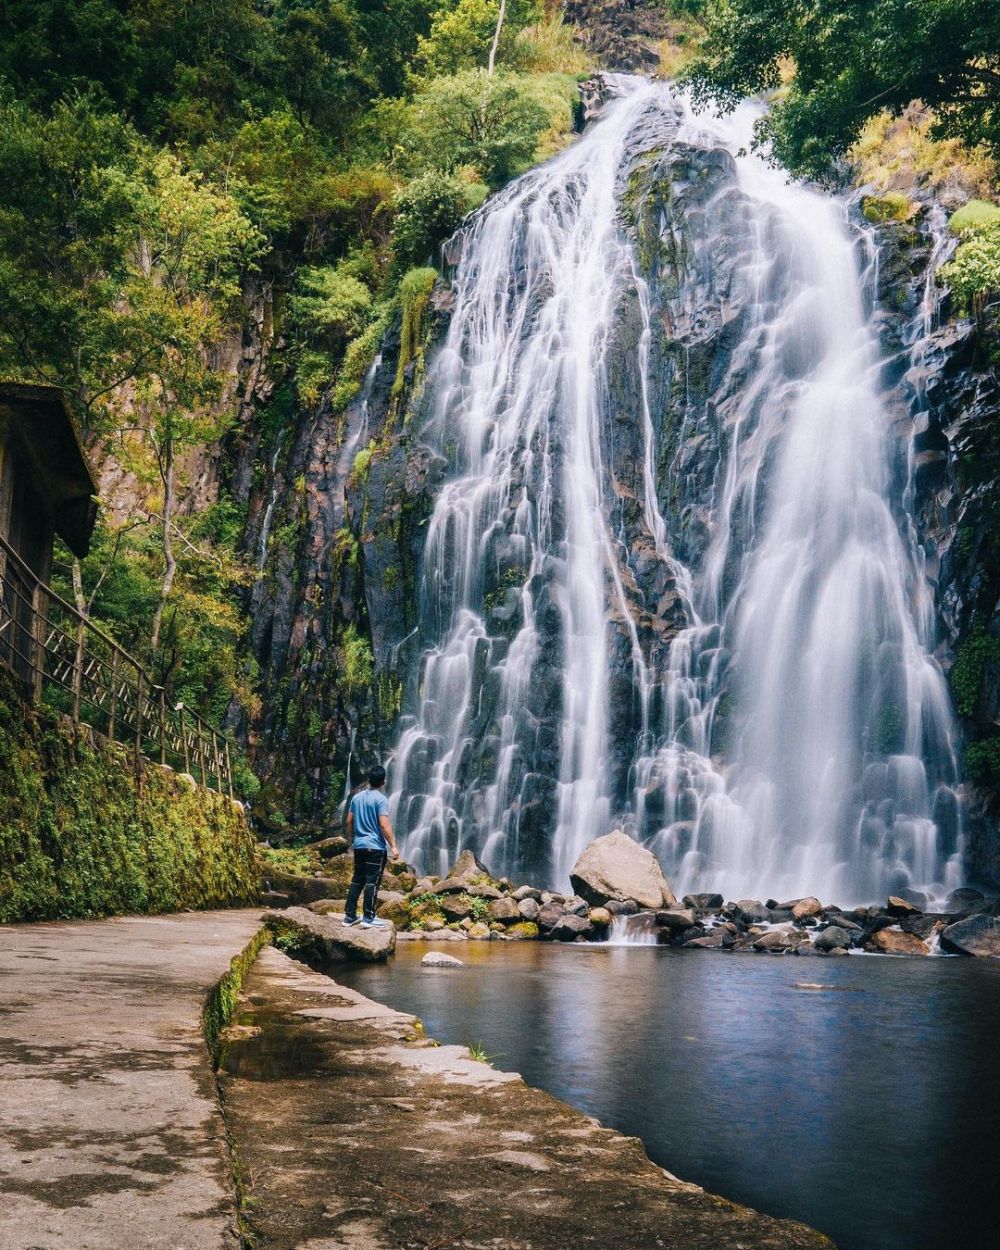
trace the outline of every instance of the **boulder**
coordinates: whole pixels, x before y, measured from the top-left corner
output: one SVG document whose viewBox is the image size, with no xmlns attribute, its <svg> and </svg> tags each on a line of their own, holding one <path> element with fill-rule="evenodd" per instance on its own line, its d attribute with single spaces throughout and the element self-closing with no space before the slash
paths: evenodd
<svg viewBox="0 0 1000 1250">
<path fill-rule="evenodd" d="M 488 914 L 491 920 L 503 923 L 514 922 L 520 919 L 520 914 L 517 903 L 511 897 L 502 897 L 490 902 L 488 909 Z"/>
<path fill-rule="evenodd" d="M 313 852 L 321 859 L 326 859 L 346 853 L 350 847 L 348 841 L 345 837 L 337 835 L 325 838 L 309 844 L 302 849 Z"/>
<path fill-rule="evenodd" d="M 798 943 L 789 931 L 782 929 L 774 929 L 763 934 L 754 940 L 753 945 L 754 949 L 770 953 L 782 953 L 788 950 L 794 950 Z"/>
<path fill-rule="evenodd" d="M 675 930 L 683 930 L 691 927 L 697 923 L 697 916 L 695 910 L 690 908 L 674 908 L 658 911 L 654 917 L 658 926 Z"/>
<path fill-rule="evenodd" d="M 287 895 L 292 906 L 304 907 L 313 902 L 321 900 L 343 898 L 353 874 L 353 857 L 348 857 L 352 860 L 350 870 L 333 875 L 315 875 L 305 876 L 277 871 L 267 866 L 263 869 L 263 876 L 270 891 Z"/>
<path fill-rule="evenodd" d="M 888 898 L 886 907 L 886 911 L 891 915 L 895 917 L 900 917 L 918 914 L 922 909 L 911 902 L 899 896 L 893 895 Z"/>
<path fill-rule="evenodd" d="M 685 907 L 711 911 L 721 909 L 725 900 L 721 894 L 707 893 L 685 895 L 682 901 Z"/>
<path fill-rule="evenodd" d="M 566 913 L 561 918 L 551 930 L 549 935 L 553 940 L 562 941 L 572 941 L 579 937 L 587 937 L 592 933 L 593 927 L 587 917 Z"/>
<path fill-rule="evenodd" d="M 829 925 L 818 933 L 814 940 L 815 947 L 819 950 L 828 952 L 834 949 L 849 949 L 852 944 L 851 933 L 843 927 L 836 925 Z"/>
<path fill-rule="evenodd" d="M 263 890 L 259 897 L 260 905 L 265 907 L 278 909 L 290 906 L 292 901 L 289 895 L 280 891 L 270 890 Z"/>
<path fill-rule="evenodd" d="M 579 915 L 585 915 L 589 912 L 591 905 L 588 901 L 577 895 L 574 895 L 569 898 L 564 900 L 563 905 L 565 911 L 572 914 Z"/>
<path fill-rule="evenodd" d="M 540 937 L 540 931 L 538 925 L 529 921 L 521 921 L 509 927 L 506 931 L 506 936 L 511 939 L 516 940 L 534 940 Z"/>
<path fill-rule="evenodd" d="M 1000 919 L 993 916 L 977 914 L 950 925 L 942 930 L 940 939 L 942 948 L 950 952 L 974 956 L 1000 958 Z"/>
<path fill-rule="evenodd" d="M 895 955 L 926 955 L 930 953 L 924 942 L 917 936 L 892 927 L 884 927 L 871 934 L 864 944 L 866 949 L 874 952 Z"/>
<path fill-rule="evenodd" d="M 343 915 L 346 908 L 346 899 L 322 899 L 308 905 L 308 910 L 318 915 Z"/>
<path fill-rule="evenodd" d="M 542 897 L 542 892 L 535 888 L 527 885 L 523 885 L 513 892 L 513 898 L 518 902 L 529 900 L 539 902 Z"/>
<path fill-rule="evenodd" d="M 466 937 L 470 940 L 482 940 L 487 941 L 491 939 L 492 935 L 490 928 L 484 922 L 475 922 L 467 931 Z"/>
<path fill-rule="evenodd" d="M 606 908 L 600 907 L 596 907 L 589 910 L 587 917 L 591 924 L 596 928 L 608 928 L 613 922 L 613 916 Z"/>
<path fill-rule="evenodd" d="M 684 942 L 684 948 L 718 949 L 722 947 L 725 936 L 723 930 L 717 928 L 710 933 L 700 937 L 693 938 Z"/>
<path fill-rule="evenodd" d="M 424 925 L 426 932 L 434 932 L 443 929 L 445 926 L 445 922 L 440 919 L 431 917 L 425 920 Z"/>
<path fill-rule="evenodd" d="M 913 934 L 923 939 L 927 939 L 939 927 L 946 922 L 939 916 L 934 914 L 918 913 L 913 915 L 905 916 L 900 919 L 900 928 L 905 932 Z"/>
<path fill-rule="evenodd" d="M 550 929 L 559 922 L 565 913 L 562 905 L 554 902 L 544 904 L 540 909 L 536 918 L 538 925 L 544 929 Z"/>
<path fill-rule="evenodd" d="M 531 922 L 536 921 L 540 911 L 539 903 L 532 897 L 526 897 L 517 902 L 517 906 L 519 914 L 524 920 Z"/>
<path fill-rule="evenodd" d="M 944 907 L 945 911 L 952 914 L 968 913 L 974 910 L 985 901 L 985 895 L 979 890 L 969 887 L 961 887 L 952 891 L 947 897 Z"/>
<path fill-rule="evenodd" d="M 457 958 L 443 952 L 433 951 L 424 955 L 421 960 L 421 966 L 426 967 L 453 968 L 459 968 L 464 966 L 463 962 Z"/>
<path fill-rule="evenodd" d="M 632 899 L 626 900 L 610 900 L 605 905 L 607 910 L 611 912 L 613 916 L 622 915 L 631 915 L 636 914 L 639 910 L 638 904 Z"/>
<path fill-rule="evenodd" d="M 471 850 L 464 850 L 448 871 L 445 881 L 460 881 L 466 884 L 492 884 L 493 878 L 489 870 L 474 854 Z"/>
<path fill-rule="evenodd" d="M 770 911 L 760 900 L 744 899 L 728 905 L 726 911 L 730 907 L 736 916 L 747 924 L 755 924 L 770 921 Z"/>
<path fill-rule="evenodd" d="M 824 910 L 821 902 L 812 895 L 792 902 L 790 906 L 793 919 L 798 920 L 817 916 Z M 790 905 L 785 904 L 786 908 Z"/>
<path fill-rule="evenodd" d="M 462 893 L 444 895 L 440 903 L 440 909 L 448 921 L 457 921 L 469 916 L 472 910 L 472 902 L 468 894 Z"/>
<path fill-rule="evenodd" d="M 299 948 L 307 951 L 320 962 L 334 963 L 347 961 L 372 962 L 385 960 L 395 951 L 396 933 L 393 925 L 365 928 L 358 925 L 350 926 L 331 916 L 320 916 L 304 908 L 294 907 L 283 911 L 264 913 L 263 922 L 276 935 L 291 936 Z"/>
<path fill-rule="evenodd" d="M 652 853 L 622 831 L 616 831 L 596 839 L 585 848 L 571 872 L 570 879 L 576 893 L 593 906 L 601 906 L 612 900 L 633 900 L 642 908 L 672 907 L 676 900 L 659 862 Z"/>
</svg>

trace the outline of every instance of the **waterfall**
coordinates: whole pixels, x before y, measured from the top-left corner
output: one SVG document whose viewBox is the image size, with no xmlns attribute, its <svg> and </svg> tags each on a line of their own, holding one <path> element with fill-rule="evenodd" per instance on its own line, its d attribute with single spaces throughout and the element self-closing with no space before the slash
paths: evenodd
<svg viewBox="0 0 1000 1250">
<path fill-rule="evenodd" d="M 563 883 L 581 847 L 620 820 L 660 855 L 680 890 L 711 889 L 733 896 L 819 893 L 841 902 L 868 901 L 907 884 L 939 891 L 956 883 L 961 849 L 951 706 L 933 651 L 931 598 L 904 487 L 906 451 L 895 434 L 870 300 L 877 256 L 871 241 L 850 226 L 844 202 L 795 183 L 746 150 L 755 111 L 746 105 L 730 118 L 697 117 L 669 87 L 608 75 L 615 96 L 581 140 L 492 199 L 462 233 L 450 330 L 428 373 L 425 434 L 452 467 L 429 522 L 420 588 L 421 694 L 392 759 L 392 803 L 406 854 L 432 872 L 470 845 L 497 869 Z M 715 191 L 693 211 L 674 293 L 655 292 L 619 220 L 637 166 L 661 152 L 714 154 Z M 686 400 L 668 414 L 682 439 L 715 423 L 717 451 L 706 485 L 665 460 L 668 418 L 650 359 L 668 338 L 696 346 L 711 286 L 711 256 L 726 248 L 732 287 L 714 314 L 740 330 L 707 404 Z M 706 516 L 707 541 L 695 551 L 677 517 Z M 675 298 L 686 301 L 692 326 L 668 314 Z M 684 627 L 662 629 L 671 611 Z M 685 495 L 685 512 L 664 502 Z"/>
</svg>

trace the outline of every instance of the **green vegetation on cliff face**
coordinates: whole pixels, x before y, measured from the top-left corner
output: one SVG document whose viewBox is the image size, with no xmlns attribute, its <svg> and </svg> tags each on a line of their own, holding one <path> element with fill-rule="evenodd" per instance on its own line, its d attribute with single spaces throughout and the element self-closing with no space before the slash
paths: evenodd
<svg viewBox="0 0 1000 1250">
<path fill-rule="evenodd" d="M 225 797 L 191 785 L 155 765 L 146 763 L 137 777 L 132 756 L 124 747 L 91 744 L 85 735 L 73 736 L 55 717 L 27 709 L 9 678 L 0 673 L 0 922 L 94 916 L 242 904 L 254 901 L 260 886 L 253 841 L 244 812 Z"/>
<path fill-rule="evenodd" d="M 238 724 L 253 739 L 285 674 L 263 671 L 276 660 L 252 638 L 255 601 L 295 592 L 303 537 L 317 506 L 311 481 L 296 470 L 288 491 L 279 482 L 300 430 L 319 412 L 343 413 L 358 391 L 390 325 L 405 321 L 398 375 L 423 351 L 426 303 L 441 244 L 490 191 L 566 141 L 576 118 L 577 84 L 589 62 L 557 11 L 523 0 L 493 0 L 143 0 L 135 4 L 13 0 L 0 13 L 0 282 L 0 375 L 63 384 L 101 477 L 103 513 L 91 556 L 75 569 L 67 551 L 57 553 L 57 586 L 141 659 L 173 697 L 217 723 Z M 357 665 L 331 650 L 328 682 L 357 683 Z M 367 628 L 362 616 L 347 614 L 331 630 L 333 640 Z M 272 489 L 273 527 L 261 532 L 262 493 Z M 381 682 L 379 704 L 398 707 L 398 690 Z M 258 783 L 244 768 L 242 792 L 251 796 Z"/>
</svg>

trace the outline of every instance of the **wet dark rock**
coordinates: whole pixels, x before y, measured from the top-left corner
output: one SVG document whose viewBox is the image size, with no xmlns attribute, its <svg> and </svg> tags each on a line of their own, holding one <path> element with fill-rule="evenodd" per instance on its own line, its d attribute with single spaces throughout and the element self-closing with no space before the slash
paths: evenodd
<svg viewBox="0 0 1000 1250">
<path fill-rule="evenodd" d="M 559 904 L 553 902 L 543 905 L 540 909 L 536 918 L 536 922 L 542 930 L 550 930 L 562 919 L 565 914 L 564 908 Z"/>
<path fill-rule="evenodd" d="M 718 949 L 722 948 L 726 936 L 721 929 L 715 929 L 710 933 L 687 940 L 683 944 L 685 948 L 706 949 Z"/>
<path fill-rule="evenodd" d="M 549 935 L 553 940 L 562 941 L 571 941 L 581 937 L 589 937 L 593 932 L 593 926 L 587 916 L 581 916 L 570 914 L 564 914 L 550 930 Z"/>
<path fill-rule="evenodd" d="M 909 916 L 919 913 L 923 908 L 913 903 L 898 895 L 893 895 L 888 898 L 886 909 L 889 914 L 895 917 Z"/>
<path fill-rule="evenodd" d="M 751 924 L 766 922 L 770 919 L 768 908 L 758 900 L 744 899 L 728 905 L 722 910 L 726 914 L 733 914 L 746 923 Z"/>
<path fill-rule="evenodd" d="M 633 900 L 625 900 L 611 899 L 604 905 L 612 915 L 631 915 L 636 914 L 639 910 L 638 904 Z"/>
<path fill-rule="evenodd" d="M 945 900 L 944 910 L 949 913 L 960 914 L 985 901 L 985 896 L 980 890 L 969 887 L 962 887 L 952 891 Z"/>
<path fill-rule="evenodd" d="M 845 928 L 835 925 L 830 925 L 818 933 L 813 941 L 814 946 L 820 951 L 828 951 L 836 948 L 849 949 L 852 945 L 852 933 Z"/>
<path fill-rule="evenodd" d="M 685 907 L 701 910 L 713 911 L 721 909 L 725 900 L 721 894 L 707 893 L 685 895 L 682 900 Z"/>
<path fill-rule="evenodd" d="M 695 910 L 691 908 L 679 909 L 658 910 L 655 917 L 657 925 L 674 930 L 682 930 L 689 929 L 698 922 Z"/>
<path fill-rule="evenodd" d="M 938 915 L 925 913 L 917 913 L 900 918 L 900 928 L 905 932 L 913 934 L 925 940 L 931 936 L 936 929 L 947 923 L 947 919 Z"/>
<path fill-rule="evenodd" d="M 1000 920 L 996 916 L 979 915 L 971 916 L 947 927 L 942 930 L 940 940 L 942 948 L 950 952 L 974 956 L 1000 958 Z"/>
</svg>

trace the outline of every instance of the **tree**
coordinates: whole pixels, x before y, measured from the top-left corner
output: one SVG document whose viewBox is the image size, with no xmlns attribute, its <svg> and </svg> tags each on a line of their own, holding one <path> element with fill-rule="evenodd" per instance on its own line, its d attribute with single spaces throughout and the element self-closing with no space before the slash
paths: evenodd
<svg viewBox="0 0 1000 1250">
<path fill-rule="evenodd" d="M 218 438 L 227 417 L 217 404 L 224 380 L 211 355 L 236 319 L 242 274 L 257 256 L 261 238 L 231 196 L 184 169 L 176 156 L 148 148 L 120 117 L 102 115 L 87 98 L 58 105 L 48 120 L 17 104 L 0 110 L 0 161 L 9 175 L 0 191 L 0 368 L 21 377 L 64 384 L 86 432 L 115 441 L 122 455 L 135 458 L 138 445 L 150 448 L 163 495 L 158 522 L 165 568 L 151 628 L 151 647 L 155 650 L 176 573 L 174 550 L 177 448 Z"/>
<path fill-rule="evenodd" d="M 868 118 L 885 109 L 898 113 L 916 98 L 935 109 L 937 137 L 957 137 L 972 145 L 982 143 L 1000 155 L 1000 7 L 992 0 L 797 0 L 708 0 L 705 6 L 707 41 L 688 74 L 698 104 L 714 101 L 730 110 L 744 97 L 778 89 L 789 74 L 785 91 L 757 125 L 757 142 L 772 144 L 774 155 L 795 171 L 818 177 L 828 175 L 832 162 L 847 150 Z"/>
<path fill-rule="evenodd" d="M 481 70 L 463 72 L 451 77 L 432 80 L 416 97 L 414 103 L 414 145 L 433 163 L 448 172 L 466 164 L 474 166 L 488 186 L 496 188 L 528 164 L 533 157 L 539 137 L 549 124 L 548 114 L 518 80 L 501 75 L 490 76 Z"/>
</svg>

